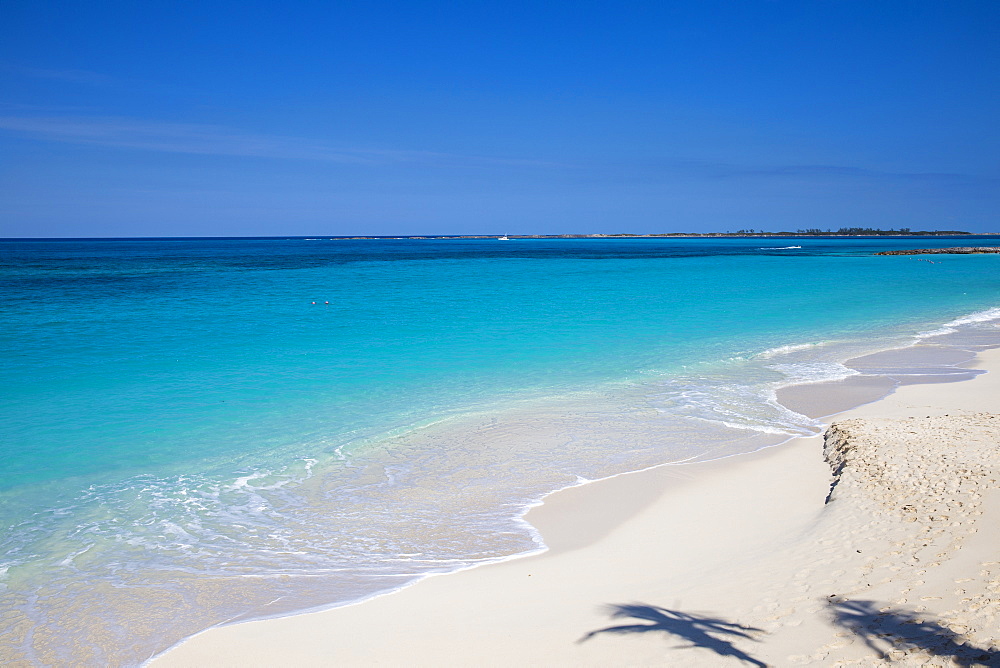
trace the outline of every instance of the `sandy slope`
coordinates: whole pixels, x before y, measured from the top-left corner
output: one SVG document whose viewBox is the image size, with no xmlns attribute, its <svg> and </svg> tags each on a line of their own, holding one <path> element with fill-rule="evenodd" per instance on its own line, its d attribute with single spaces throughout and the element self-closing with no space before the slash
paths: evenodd
<svg viewBox="0 0 1000 668">
<path fill-rule="evenodd" d="M 903 387 L 891 397 L 839 416 L 824 445 L 837 477 L 823 457 L 824 438 L 801 439 L 754 455 L 706 464 L 655 469 L 557 493 L 528 515 L 553 549 L 542 555 L 428 579 L 406 590 L 361 604 L 318 613 L 211 629 L 153 661 L 156 666 L 351 665 L 462 666 L 645 665 L 880 665 L 891 659 L 905 665 L 1000 665 L 1000 419 L 987 413 L 1000 413 L 1000 373 L 987 373 L 967 382 Z M 1000 371 L 1000 351 L 986 351 L 976 364 Z"/>
</svg>

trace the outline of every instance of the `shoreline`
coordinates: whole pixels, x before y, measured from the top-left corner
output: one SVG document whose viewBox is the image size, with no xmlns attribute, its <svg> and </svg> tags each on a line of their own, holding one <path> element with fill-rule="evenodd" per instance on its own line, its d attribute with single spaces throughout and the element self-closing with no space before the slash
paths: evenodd
<svg viewBox="0 0 1000 668">
<path fill-rule="evenodd" d="M 320 611 L 208 629 L 153 659 L 148 665 L 237 665 L 291 662 L 304 665 L 334 662 L 349 665 L 401 662 L 416 665 L 471 663 L 508 666 L 519 662 L 574 665 L 661 662 L 671 659 L 717 666 L 721 657 L 703 647 L 675 652 L 660 634 L 641 633 L 577 642 L 583 634 L 609 624 L 599 605 L 650 600 L 650 614 L 671 608 L 711 610 L 728 619 L 734 593 L 724 584 L 734 570 L 753 571 L 774 558 L 774 545 L 790 545 L 816 531 L 830 481 L 830 469 L 821 458 L 822 436 L 797 438 L 751 454 L 688 465 L 662 465 L 552 492 L 523 517 L 544 536 L 546 551 L 422 580 L 406 588 L 359 603 Z M 884 398 L 838 415 L 838 420 L 912 412 L 918 404 L 927 415 L 974 405 L 976 383 L 1000 384 L 995 374 L 983 374 L 964 382 L 929 385 L 903 385 Z M 987 350 L 975 357 L 974 368 L 1000 370 L 1000 350 Z M 384 637 L 384 619 L 395 619 L 388 643 Z M 671 592 L 675 600 L 666 600 L 650 591 Z M 761 479 L 780 482 L 762 488 Z"/>
</svg>

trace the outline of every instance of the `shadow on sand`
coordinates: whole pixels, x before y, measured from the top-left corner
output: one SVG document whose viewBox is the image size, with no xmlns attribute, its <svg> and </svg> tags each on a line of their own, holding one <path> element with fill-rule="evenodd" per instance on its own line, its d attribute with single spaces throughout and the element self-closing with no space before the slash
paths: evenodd
<svg viewBox="0 0 1000 668">
<path fill-rule="evenodd" d="M 866 645 L 884 659 L 893 659 L 889 652 L 893 650 L 910 651 L 924 651 L 940 657 L 950 657 L 955 666 L 1000 666 L 1000 652 L 971 645 L 964 637 L 948 628 L 929 619 L 929 616 L 908 610 L 888 608 L 874 601 L 862 600 L 845 601 L 833 599 L 828 602 L 835 623 L 860 637 Z"/>
<path fill-rule="evenodd" d="M 721 656 L 731 656 L 756 666 L 767 668 L 765 664 L 734 646 L 729 640 L 737 638 L 756 640 L 749 632 L 761 631 L 755 628 L 742 626 L 722 619 L 677 611 L 661 607 L 635 603 L 635 604 L 609 606 L 609 613 L 612 618 L 641 620 L 641 623 L 612 626 L 589 632 L 577 642 L 584 642 L 597 635 L 605 633 L 619 634 L 661 632 L 687 641 L 691 644 L 681 647 L 700 647 L 709 649 Z"/>
</svg>

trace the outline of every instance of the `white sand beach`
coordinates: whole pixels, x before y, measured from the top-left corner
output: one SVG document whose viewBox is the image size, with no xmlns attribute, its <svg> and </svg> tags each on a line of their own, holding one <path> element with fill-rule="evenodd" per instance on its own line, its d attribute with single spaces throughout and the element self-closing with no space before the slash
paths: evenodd
<svg viewBox="0 0 1000 668">
<path fill-rule="evenodd" d="M 542 554 L 424 580 L 406 589 L 350 607 L 210 629 L 151 661 L 152 666 L 595 666 L 884 665 L 1000 665 L 1000 445 L 1000 349 L 983 352 L 971 366 L 992 371 L 963 382 L 903 386 L 887 398 L 830 418 L 837 425 L 824 437 L 801 438 L 755 454 L 703 464 L 660 467 L 555 493 L 527 515 L 551 549 Z"/>
</svg>

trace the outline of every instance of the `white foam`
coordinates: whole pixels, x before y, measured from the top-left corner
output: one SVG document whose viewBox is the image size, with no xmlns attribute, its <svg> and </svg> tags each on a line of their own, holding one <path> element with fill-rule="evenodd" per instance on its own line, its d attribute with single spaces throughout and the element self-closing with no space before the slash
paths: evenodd
<svg viewBox="0 0 1000 668">
<path fill-rule="evenodd" d="M 918 333 L 915 337 L 916 343 L 927 338 L 931 338 L 948 334 L 954 333 L 958 331 L 956 328 L 944 326 L 937 329 Z"/>
<path fill-rule="evenodd" d="M 798 344 L 790 344 L 776 347 L 765 350 L 755 356 L 756 358 L 767 359 L 781 355 L 813 349 L 819 347 L 824 346 L 826 342 L 821 341 L 819 342 L 813 342 Z"/>
<path fill-rule="evenodd" d="M 663 395 L 659 411 L 719 425 L 729 428 L 774 435 L 790 436 L 809 435 L 815 433 L 816 426 L 813 420 L 795 412 L 778 403 L 770 386 L 756 386 L 726 383 L 708 387 L 680 387 Z"/>
<path fill-rule="evenodd" d="M 808 384 L 837 381 L 859 374 L 857 370 L 849 368 L 838 362 L 804 362 L 800 363 L 778 364 L 769 365 L 768 367 L 782 374 L 786 378 L 781 382 L 781 386 Z"/>
<path fill-rule="evenodd" d="M 919 340 L 950 334 L 958 331 L 958 327 L 981 324 L 990 322 L 1000 320 L 1000 307 L 995 307 L 965 315 L 945 323 L 940 327 L 936 329 L 918 333 L 915 338 Z"/>
<path fill-rule="evenodd" d="M 75 559 L 79 556 L 90 550 L 94 545 L 94 543 L 90 543 L 81 549 L 70 554 L 66 558 L 59 562 L 59 565 L 64 566 L 72 566 Z"/>
<path fill-rule="evenodd" d="M 972 324 L 996 320 L 1000 320 L 1000 307 L 995 307 L 981 311 L 978 311 L 968 315 L 960 317 L 952 321 L 944 324 L 946 326 L 956 327 L 968 324 Z"/>
</svg>

